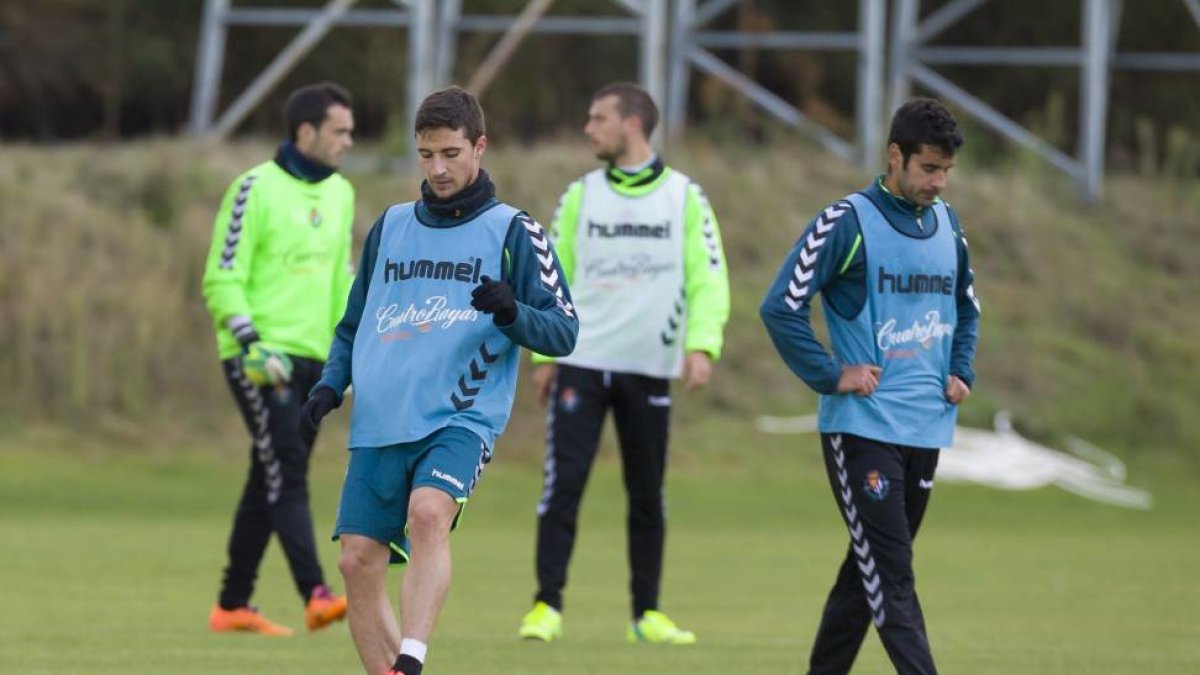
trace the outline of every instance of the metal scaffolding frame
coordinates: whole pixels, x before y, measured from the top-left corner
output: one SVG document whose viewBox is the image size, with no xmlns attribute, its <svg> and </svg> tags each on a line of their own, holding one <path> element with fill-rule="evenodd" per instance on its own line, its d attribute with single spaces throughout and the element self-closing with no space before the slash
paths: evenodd
<svg viewBox="0 0 1200 675">
<path fill-rule="evenodd" d="M 1109 75 L 1113 68 L 1152 70 L 1200 70 L 1200 54 L 1166 53 L 1117 53 L 1116 45 L 1123 0 L 1081 0 L 1081 45 L 1077 47 L 1007 47 L 929 46 L 930 41 L 989 0 L 954 0 L 919 20 L 921 0 L 895 0 L 892 19 L 892 36 L 888 89 L 888 111 L 893 111 L 908 97 L 913 80 L 961 109 L 998 133 L 1038 154 L 1075 180 L 1083 197 L 1090 202 L 1099 198 L 1103 186 L 1105 137 L 1109 96 Z M 1069 155 L 930 68 L 934 65 L 1072 66 L 1080 67 L 1080 89 L 1078 157 Z M 1182 0 L 1196 23 L 1200 28 L 1200 0 Z"/>
<path fill-rule="evenodd" d="M 742 0 L 608 0 L 625 14 L 609 16 L 541 16 L 548 4 L 524 16 L 463 14 L 463 0 L 393 0 L 395 9 L 353 9 L 357 0 L 328 0 L 323 8 L 233 7 L 233 0 L 205 0 L 195 71 L 189 131 L 227 137 L 328 31 L 337 26 L 407 28 L 409 71 L 406 112 L 411 123 L 421 99 L 430 91 L 449 82 L 454 65 L 459 32 L 505 32 L 490 69 L 500 68 L 515 42 L 527 33 L 618 35 L 639 39 L 639 80 L 663 106 L 665 132 L 673 137 L 683 136 L 691 68 L 696 68 L 722 80 L 771 115 L 815 138 L 834 154 L 870 165 L 881 145 L 881 121 L 907 97 L 915 81 L 1009 139 L 1032 150 L 1076 180 L 1085 199 L 1096 200 L 1102 190 L 1109 79 L 1111 69 L 1200 71 L 1200 53 L 1120 52 L 1115 48 L 1123 0 L 1082 0 L 1081 45 L 1045 48 L 1014 47 L 932 46 L 931 41 L 989 0 L 952 0 L 921 19 L 921 0 L 891 0 L 890 45 L 886 45 L 888 0 L 858 0 L 858 30 L 842 32 L 737 32 L 706 30 L 704 26 Z M 1064 152 L 935 71 L 931 66 L 969 64 L 1007 66 L 1079 66 L 1081 98 L 1077 157 Z M 713 54 L 711 50 L 730 48 L 853 51 L 857 56 L 856 139 L 848 142 L 804 115 L 799 109 Z M 227 32 L 234 26 L 288 26 L 302 29 L 294 38 L 220 116 L 216 115 Z M 1200 0 L 1181 0 L 1200 28 Z"/>
<path fill-rule="evenodd" d="M 858 32 L 768 32 L 749 35 L 700 29 L 740 0 L 709 0 L 698 7 L 696 0 L 675 0 L 673 17 L 667 0 L 610 0 L 626 11 L 627 16 L 542 16 L 527 30 L 537 33 L 637 36 L 640 46 L 638 79 L 663 107 L 666 133 L 682 134 L 690 64 L 716 76 L 779 119 L 810 134 L 836 154 L 848 158 L 866 156 L 855 148 L 870 148 L 877 144 L 883 67 L 884 14 L 887 0 L 861 0 Z M 413 119 L 419 102 L 428 91 L 448 83 L 454 64 L 459 32 L 507 32 L 516 25 L 520 17 L 462 14 L 462 0 L 393 0 L 398 9 L 351 9 L 356 0 L 330 0 L 324 9 L 232 7 L 232 0 L 206 0 L 197 61 L 189 129 L 194 134 L 210 133 L 222 138 L 230 134 L 296 64 L 335 26 L 384 26 L 408 29 L 409 60 L 408 119 Z M 711 54 L 709 48 L 746 47 L 773 49 L 851 50 L 859 52 L 858 144 L 849 143 L 804 116 L 797 108 Z M 304 29 L 219 118 L 216 114 L 226 36 L 231 26 L 296 26 Z"/>
<path fill-rule="evenodd" d="M 683 133 L 691 67 L 695 67 L 723 81 L 774 117 L 812 136 L 830 151 L 844 158 L 869 162 L 878 143 L 882 85 L 886 0 L 859 0 L 857 32 L 790 32 L 780 31 L 749 33 L 703 30 L 703 26 L 727 10 L 738 4 L 740 0 L 710 0 L 699 6 L 696 0 L 675 0 L 675 13 L 672 25 L 669 90 L 665 105 L 666 126 L 674 137 Z M 853 51 L 858 54 L 856 115 L 858 143 L 852 144 L 811 120 L 796 107 L 715 56 L 709 49 L 742 48 Z"/>
<path fill-rule="evenodd" d="M 453 69 L 458 32 L 507 32 L 521 20 L 516 16 L 462 14 L 462 0 L 393 0 L 397 9 L 351 9 L 358 0 L 329 0 L 324 8 L 232 7 L 232 0 L 206 0 L 201 28 L 192 97 L 189 131 L 194 134 L 229 135 L 311 49 L 335 26 L 407 28 L 408 32 L 408 65 L 407 118 L 413 121 L 419 103 L 429 92 L 448 83 Z M 665 68 L 668 0 L 610 0 L 625 11 L 628 16 L 552 16 L 539 18 L 528 30 L 535 33 L 625 35 L 638 37 L 640 47 L 639 79 L 658 101 L 666 96 Z M 295 26 L 303 29 L 218 118 L 216 114 L 227 31 L 232 26 Z"/>
</svg>

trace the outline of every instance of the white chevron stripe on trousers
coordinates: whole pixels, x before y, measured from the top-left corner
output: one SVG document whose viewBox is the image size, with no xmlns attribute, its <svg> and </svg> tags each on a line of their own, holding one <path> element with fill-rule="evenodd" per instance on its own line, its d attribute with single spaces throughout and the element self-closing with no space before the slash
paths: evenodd
<svg viewBox="0 0 1200 675">
<path fill-rule="evenodd" d="M 281 495 L 283 479 L 281 463 L 276 455 L 272 436 L 268 428 L 270 415 L 259 388 L 246 377 L 238 359 L 233 372 L 233 377 L 243 392 L 250 407 L 254 423 L 252 431 L 253 443 L 258 461 L 263 465 L 264 469 L 268 503 L 273 505 L 278 501 Z"/>
<path fill-rule="evenodd" d="M 841 488 L 840 495 L 843 505 L 843 511 L 847 521 L 847 527 L 852 539 L 852 547 L 862 579 L 868 602 L 876 627 L 882 627 L 885 619 L 884 599 L 881 581 L 871 549 L 857 511 L 852 502 L 852 491 L 848 483 L 848 476 L 845 466 L 845 457 L 842 448 L 843 439 L 840 433 L 831 436 L 831 444 L 834 451 L 834 458 L 838 468 L 838 478 Z"/>
<path fill-rule="evenodd" d="M 548 396 L 545 439 L 544 480 L 543 492 L 537 506 L 537 516 L 542 517 L 548 509 L 550 500 L 553 496 L 557 475 L 555 456 L 555 441 L 554 432 L 555 410 L 557 404 L 558 386 L 558 378 L 557 373 L 552 380 Z"/>
</svg>

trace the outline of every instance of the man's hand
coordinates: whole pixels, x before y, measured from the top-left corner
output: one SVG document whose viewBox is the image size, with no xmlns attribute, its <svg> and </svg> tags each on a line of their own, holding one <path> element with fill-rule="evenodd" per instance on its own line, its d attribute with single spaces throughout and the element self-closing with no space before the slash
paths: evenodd
<svg viewBox="0 0 1200 675">
<path fill-rule="evenodd" d="M 713 366 L 711 358 L 707 352 L 701 351 L 692 351 L 687 354 L 684 365 L 685 387 L 687 391 L 693 391 L 707 384 L 711 378 Z"/>
<path fill-rule="evenodd" d="M 867 364 L 865 365 L 843 365 L 837 388 L 837 393 L 852 393 L 863 397 L 872 395 L 878 385 L 882 367 Z"/>
<path fill-rule="evenodd" d="M 493 322 L 498 326 L 506 326 L 514 322 L 518 313 L 514 293 L 512 288 L 507 282 L 494 280 L 485 275 L 481 277 L 481 284 L 472 290 L 472 307 L 480 312 L 493 315 Z"/>
<path fill-rule="evenodd" d="M 958 405 L 970 394 L 970 388 L 965 382 L 955 375 L 950 375 L 948 381 L 945 393 L 946 398 L 951 404 Z"/>
<path fill-rule="evenodd" d="M 329 412 L 338 407 L 335 391 L 326 386 L 321 386 L 315 390 L 301 408 L 299 423 L 299 434 L 306 445 L 311 447 L 313 443 L 322 420 Z"/>
<path fill-rule="evenodd" d="M 241 358 L 243 372 L 250 381 L 257 386 L 270 386 L 279 387 L 291 381 L 293 369 L 293 365 L 287 354 L 264 345 L 260 342 L 255 342 L 248 345 L 245 352 Z"/>
<path fill-rule="evenodd" d="M 535 390 L 539 403 L 544 406 L 548 405 L 551 388 L 557 372 L 557 364 L 549 363 L 535 365 L 532 377 Z"/>
</svg>

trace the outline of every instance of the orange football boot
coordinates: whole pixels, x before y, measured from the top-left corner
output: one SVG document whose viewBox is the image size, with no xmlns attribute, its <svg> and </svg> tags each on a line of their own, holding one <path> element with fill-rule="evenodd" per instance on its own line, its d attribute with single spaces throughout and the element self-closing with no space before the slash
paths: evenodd
<svg viewBox="0 0 1200 675">
<path fill-rule="evenodd" d="M 326 586 L 320 585 L 314 589 L 306 606 L 306 623 L 309 631 L 316 631 L 344 618 L 347 610 L 347 602 L 346 597 L 333 594 Z"/>
<path fill-rule="evenodd" d="M 210 613 L 209 620 L 210 629 L 214 632 L 250 632 L 268 636 L 287 637 L 293 634 L 292 629 L 272 622 L 261 615 L 255 607 L 243 607 L 231 610 L 222 609 L 219 605 L 215 605 Z"/>
</svg>

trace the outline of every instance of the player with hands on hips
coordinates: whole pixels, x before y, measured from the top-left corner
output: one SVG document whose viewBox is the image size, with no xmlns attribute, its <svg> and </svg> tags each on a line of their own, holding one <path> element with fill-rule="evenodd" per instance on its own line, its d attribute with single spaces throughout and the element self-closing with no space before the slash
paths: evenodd
<svg viewBox="0 0 1200 675">
<path fill-rule="evenodd" d="M 889 133 L 887 171 L 864 189 L 828 205 L 812 220 L 787 257 L 760 307 L 762 321 L 787 367 L 820 396 L 818 427 L 830 486 L 849 535 L 846 554 L 824 608 L 807 671 L 813 675 L 841 675 L 850 671 L 865 634 L 873 622 L 897 673 L 931 675 L 936 671 L 914 582 L 912 546 L 931 494 L 940 449 L 951 446 L 958 405 L 970 394 L 980 312 L 965 238 L 956 214 L 940 197 L 963 139 L 951 114 L 937 100 L 915 99 L 898 108 Z M 820 293 L 833 354 L 817 340 L 810 321 L 811 301 Z"/>
</svg>

